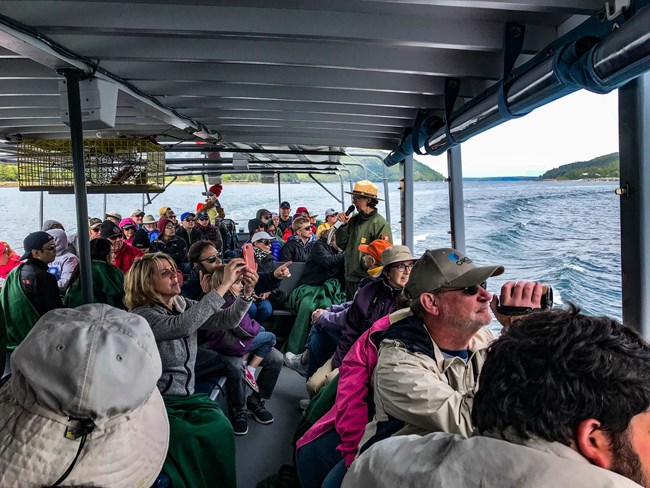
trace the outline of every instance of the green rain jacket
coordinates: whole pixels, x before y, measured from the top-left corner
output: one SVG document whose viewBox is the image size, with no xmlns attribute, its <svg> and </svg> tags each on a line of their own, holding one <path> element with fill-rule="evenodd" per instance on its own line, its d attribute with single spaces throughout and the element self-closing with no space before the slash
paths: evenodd
<svg viewBox="0 0 650 488">
<path fill-rule="evenodd" d="M 336 242 L 338 247 L 345 251 L 345 281 L 358 282 L 369 276 L 362 263 L 362 253 L 358 250 L 358 246 L 362 244 L 369 244 L 373 241 L 379 239 L 385 239 L 392 243 L 392 236 L 390 227 L 387 221 L 375 209 L 371 214 L 358 213 L 351 217 L 347 224 L 340 227 L 336 232 Z"/>
<path fill-rule="evenodd" d="M 121 309 L 126 309 L 123 300 L 125 294 L 124 289 L 124 275 L 120 269 L 113 265 L 102 261 L 92 261 L 91 265 L 92 273 L 94 299 L 96 303 L 103 303 Z M 79 277 L 70 285 L 64 300 L 64 306 L 73 308 L 84 304 Z"/>
</svg>

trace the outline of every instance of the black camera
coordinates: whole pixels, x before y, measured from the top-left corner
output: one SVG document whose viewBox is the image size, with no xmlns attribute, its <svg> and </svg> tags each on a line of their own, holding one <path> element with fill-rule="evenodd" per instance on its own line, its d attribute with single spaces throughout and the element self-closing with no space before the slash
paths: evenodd
<svg viewBox="0 0 650 488">
<path fill-rule="evenodd" d="M 542 285 L 542 295 L 539 309 L 535 309 L 528 307 L 504 306 L 500 304 L 497 307 L 497 313 L 508 316 L 515 316 L 526 315 L 533 312 L 552 308 L 553 304 L 553 291 L 551 287 L 547 285 Z"/>
<path fill-rule="evenodd" d="M 203 196 L 210 197 L 214 196 L 214 193 L 212 192 L 206 191 L 201 193 Z"/>
<path fill-rule="evenodd" d="M 541 310 L 542 309 L 549 309 L 553 307 L 553 291 L 551 287 L 547 285 L 542 285 Z"/>
</svg>

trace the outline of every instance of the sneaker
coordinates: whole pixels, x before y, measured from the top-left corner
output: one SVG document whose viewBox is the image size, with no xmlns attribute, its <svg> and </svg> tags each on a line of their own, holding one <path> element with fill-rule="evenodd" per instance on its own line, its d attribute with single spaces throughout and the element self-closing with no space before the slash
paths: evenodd
<svg viewBox="0 0 650 488">
<path fill-rule="evenodd" d="M 242 410 L 235 413 L 233 422 L 232 422 L 234 434 L 240 436 L 246 435 L 248 432 L 248 415 L 246 411 Z"/>
<path fill-rule="evenodd" d="M 254 404 L 249 403 L 247 406 L 249 411 L 257 422 L 263 424 L 269 424 L 274 421 L 274 417 L 265 407 L 264 400 L 260 400 Z"/>
<path fill-rule="evenodd" d="M 254 376 L 249 369 L 245 368 L 245 372 L 244 379 L 249 388 L 256 393 L 259 393 L 259 387 L 257 384 Z"/>
<path fill-rule="evenodd" d="M 300 410 L 304 410 L 303 411 L 307 409 L 309 405 L 311 400 L 308 398 L 304 399 L 301 399 L 299 402 L 299 406 Z"/>
<path fill-rule="evenodd" d="M 307 365 L 302 364 L 301 359 L 301 354 L 295 354 L 287 351 L 284 355 L 284 364 L 289 368 L 299 373 L 301 376 L 306 377 L 307 375 Z"/>
</svg>

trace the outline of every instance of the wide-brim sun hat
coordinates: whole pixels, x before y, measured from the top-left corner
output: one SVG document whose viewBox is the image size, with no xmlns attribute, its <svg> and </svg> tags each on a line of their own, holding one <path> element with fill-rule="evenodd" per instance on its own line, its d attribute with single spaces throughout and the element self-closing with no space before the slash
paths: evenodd
<svg viewBox="0 0 650 488">
<path fill-rule="evenodd" d="M 80 456 L 61 486 L 150 487 L 160 472 L 166 456 L 169 439 L 169 425 L 163 400 L 156 386 L 162 370 L 156 343 L 148 323 L 139 316 L 102 304 L 93 304 L 71 309 L 57 309 L 45 314 L 11 356 L 12 378 L 0 390 L 0 468 L 3 486 L 49 486 L 55 483 L 72 464 L 78 451 Z M 71 419 L 84 419 L 93 426 L 81 448 L 81 423 Z"/>
<path fill-rule="evenodd" d="M 152 215 L 148 214 L 143 217 L 143 224 L 155 224 L 159 221 Z"/>
<path fill-rule="evenodd" d="M 381 258 L 381 263 L 384 268 L 393 264 L 410 261 L 416 261 L 416 258 L 412 255 L 410 250 L 407 246 L 401 245 L 395 245 L 385 249 L 382 253 Z"/>
<path fill-rule="evenodd" d="M 356 183 L 352 191 L 351 192 L 347 191 L 345 193 L 352 195 L 371 198 L 382 201 L 384 200 L 378 197 L 378 188 L 375 184 L 368 180 L 363 180 Z"/>
</svg>

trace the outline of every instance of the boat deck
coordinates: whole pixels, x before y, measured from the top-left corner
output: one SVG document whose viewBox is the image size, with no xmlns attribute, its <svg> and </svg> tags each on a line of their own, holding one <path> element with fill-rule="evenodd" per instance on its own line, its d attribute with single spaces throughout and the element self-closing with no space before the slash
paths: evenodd
<svg viewBox="0 0 650 488">
<path fill-rule="evenodd" d="M 237 476 L 239 488 L 254 488 L 258 482 L 267 477 L 276 473 L 282 464 L 293 464 L 293 452 L 292 441 L 293 435 L 302 413 L 298 406 L 299 399 L 307 398 L 304 377 L 284 366 L 272 397 L 265 405 L 275 417 L 275 421 L 268 425 L 261 425 L 251 418 L 249 422 L 249 431 L 246 436 L 236 436 L 237 462 Z"/>
</svg>

